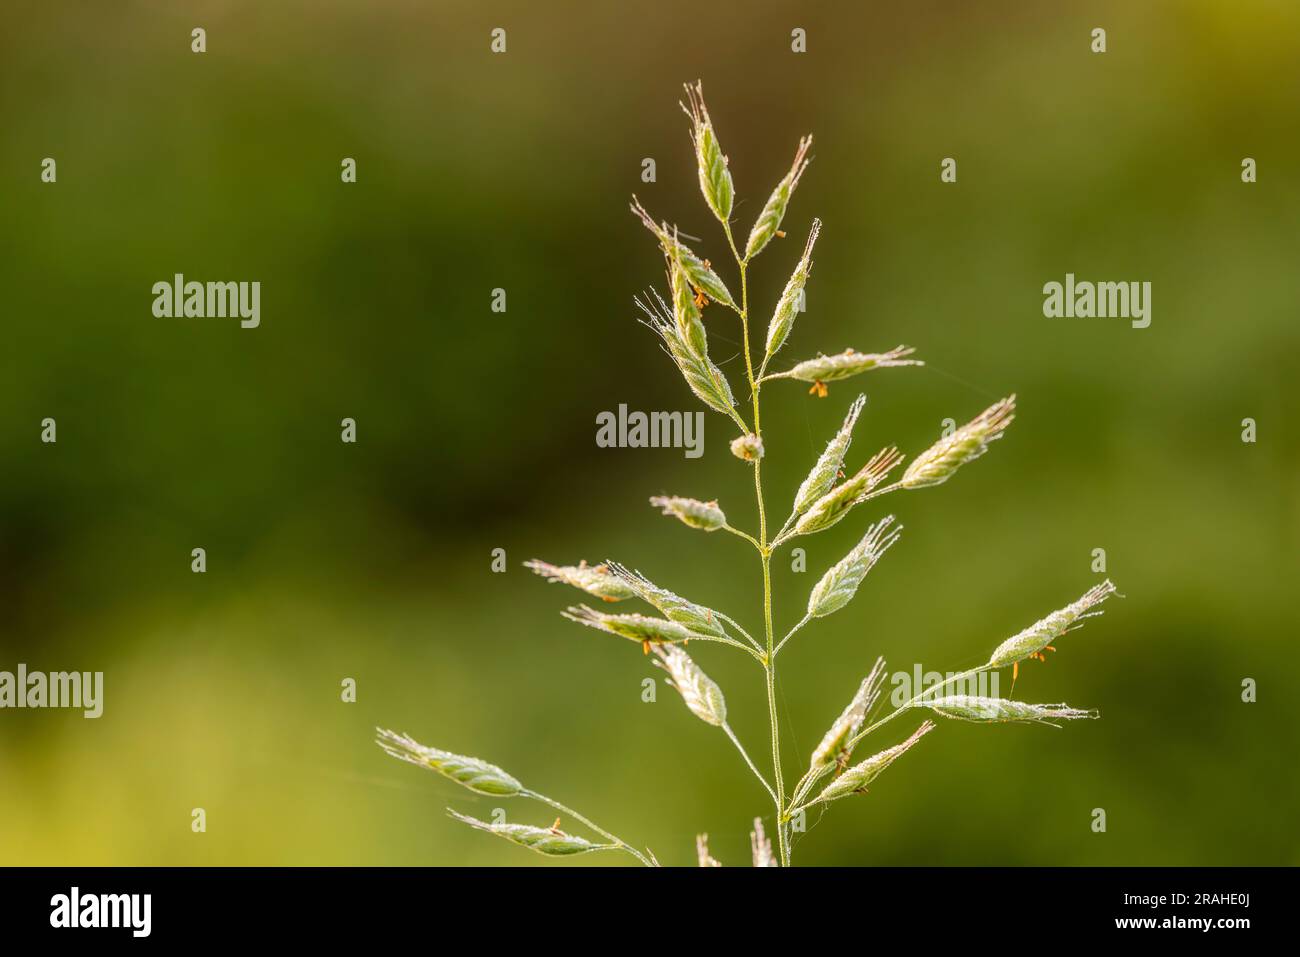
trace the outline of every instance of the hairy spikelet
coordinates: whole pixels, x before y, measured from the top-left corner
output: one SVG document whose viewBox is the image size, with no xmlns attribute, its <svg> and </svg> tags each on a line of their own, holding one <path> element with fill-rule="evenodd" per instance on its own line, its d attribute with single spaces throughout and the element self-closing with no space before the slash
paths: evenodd
<svg viewBox="0 0 1300 957">
<path fill-rule="evenodd" d="M 942 484 L 961 466 L 982 456 L 987 450 L 990 443 L 998 439 L 1014 418 L 1015 396 L 1013 395 L 994 404 L 974 419 L 933 445 L 914 460 L 905 472 L 899 484 L 904 488 L 911 489 Z"/>
<path fill-rule="evenodd" d="M 685 88 L 689 105 L 683 104 L 683 108 L 692 122 L 691 136 L 695 150 L 701 191 L 708 205 L 720 222 L 726 223 L 730 217 L 733 203 L 734 189 L 726 157 L 723 153 L 703 98 L 701 82 L 697 81 L 694 85 L 686 84 Z"/>
<path fill-rule="evenodd" d="M 808 164 L 807 154 L 812 144 L 812 135 L 801 138 L 791 169 L 773 191 L 751 230 L 745 247 L 745 260 L 753 259 L 778 233 L 791 196 Z"/>
<path fill-rule="evenodd" d="M 866 395 L 860 394 L 851 406 L 839 430 L 829 443 L 797 491 L 794 504 L 794 513 L 798 515 L 803 513 L 818 499 L 827 493 L 839 478 L 844 458 L 851 443 L 853 430 L 866 401 Z"/>
<path fill-rule="evenodd" d="M 618 563 L 610 562 L 608 566 L 612 574 L 625 589 L 653 606 L 669 620 L 682 624 L 694 632 L 724 638 L 726 634 L 718 614 L 713 610 L 694 603 L 654 584 L 638 572 L 633 572 Z"/>
<path fill-rule="evenodd" d="M 772 849 L 771 841 L 767 838 L 761 818 L 754 818 L 754 829 L 750 832 L 752 861 L 754 867 L 779 867 L 778 863 Z"/>
<path fill-rule="evenodd" d="M 674 323 L 680 339 L 698 358 L 707 360 L 708 354 L 706 333 L 699 306 L 696 302 L 694 292 L 682 261 L 682 248 L 674 233 L 672 249 L 668 255 L 669 279 Z"/>
<path fill-rule="evenodd" d="M 693 660 L 684 650 L 675 645 L 655 645 L 652 650 L 659 660 L 655 663 L 669 673 L 671 684 L 681 695 L 688 709 L 706 723 L 721 727 L 726 723 L 726 703 L 721 689 Z"/>
<path fill-rule="evenodd" d="M 862 501 L 884 478 L 903 457 L 896 448 L 890 447 L 879 452 L 856 474 L 815 501 L 799 519 L 794 528 L 796 534 L 811 534 L 828 528 L 839 522 L 853 506 Z"/>
<path fill-rule="evenodd" d="M 606 614 L 598 612 L 585 605 L 570 607 L 560 614 L 568 620 L 640 643 L 647 648 L 655 643 L 686 641 L 695 635 L 692 631 L 680 623 L 638 614 Z"/>
<path fill-rule="evenodd" d="M 878 354 L 857 352 L 851 348 L 832 356 L 823 355 L 799 363 L 782 376 L 822 385 L 828 382 L 842 379 L 879 368 L 923 365 L 923 361 L 906 358 L 916 350 L 901 345 L 885 353 Z M 824 395 L 824 389 L 819 389 L 820 393 Z"/>
<path fill-rule="evenodd" d="M 1085 619 L 1102 614 L 1102 610 L 1093 610 L 1117 590 L 1111 581 L 1107 580 L 1101 584 L 1095 586 L 1074 602 L 1050 614 L 999 645 L 990 658 L 988 666 L 995 668 L 1007 666 L 1039 653 L 1054 641 L 1069 631 L 1080 626 Z"/>
<path fill-rule="evenodd" d="M 558 857 L 571 856 L 601 850 L 616 849 L 616 844 L 595 844 L 581 837 L 563 832 L 556 827 L 546 828 L 516 824 L 486 822 L 448 809 L 449 816 L 472 827 L 495 835 L 545 856 Z"/>
<path fill-rule="evenodd" d="M 809 596 L 807 612 L 810 617 L 823 617 L 841 609 L 853 598 L 862 580 L 887 549 L 898 540 L 902 526 L 890 528 L 895 519 L 891 514 L 870 528 L 859 543 L 847 555 L 828 570 L 814 587 Z"/>
<path fill-rule="evenodd" d="M 665 515 L 676 517 L 686 525 L 707 531 L 714 531 L 725 527 L 727 523 L 725 515 L 715 501 L 704 502 L 696 499 L 674 496 L 656 496 L 649 499 L 651 506 L 660 507 Z"/>
<path fill-rule="evenodd" d="M 827 731 L 813 753 L 810 764 L 810 772 L 815 774 L 833 765 L 846 763 L 851 754 L 848 744 L 857 733 L 878 699 L 885 676 L 884 671 L 885 663 L 883 658 L 878 658 L 871 672 L 863 680 L 854 696 L 848 705 Z"/>
<path fill-rule="evenodd" d="M 726 285 L 713 269 L 710 263 L 700 257 L 684 244 L 677 241 L 675 230 L 670 230 L 666 223 L 656 223 L 634 197 L 631 208 L 650 232 L 657 238 L 665 255 L 670 259 L 679 261 L 692 287 L 702 292 L 710 299 L 734 309 L 738 308 Z"/>
<path fill-rule="evenodd" d="M 811 254 L 819 233 L 821 225 L 820 220 L 814 219 L 803 255 L 797 264 L 778 301 L 768 328 L 765 349 L 765 358 L 769 359 L 777 353 L 786 340 L 797 316 L 800 301 L 812 268 Z"/>
<path fill-rule="evenodd" d="M 916 706 L 927 707 L 948 718 L 981 723 L 1038 723 L 1056 726 L 1051 719 L 1072 720 L 1098 717 L 1098 711 L 1071 708 L 1064 704 L 1034 704 L 1008 699 L 963 695 L 954 695 L 923 700 Z"/>
<path fill-rule="evenodd" d="M 405 735 L 387 729 L 377 729 L 377 744 L 389 755 L 412 764 L 432 770 L 476 793 L 495 796 L 512 796 L 520 794 L 523 788 L 519 781 L 500 768 L 474 757 L 460 755 L 423 745 Z"/>
<path fill-rule="evenodd" d="M 525 567 L 551 582 L 560 582 L 579 589 L 608 602 L 614 602 L 635 597 L 635 592 L 611 573 L 606 565 L 589 566 L 584 560 L 576 566 L 556 566 L 540 560 L 531 560 L 523 563 Z"/>
<path fill-rule="evenodd" d="M 934 723 L 926 721 L 908 738 L 899 744 L 878 753 L 847 769 L 827 786 L 812 803 L 823 803 L 865 791 L 868 784 L 876 778 L 898 758 L 934 728 Z"/>
<path fill-rule="evenodd" d="M 656 291 L 653 301 L 637 299 L 636 303 L 648 319 L 642 321 L 660 336 L 669 355 L 673 360 L 692 392 L 709 407 L 725 415 L 734 416 L 734 397 L 729 384 L 721 370 L 704 354 L 696 352 L 683 336 L 667 306 Z"/>
</svg>

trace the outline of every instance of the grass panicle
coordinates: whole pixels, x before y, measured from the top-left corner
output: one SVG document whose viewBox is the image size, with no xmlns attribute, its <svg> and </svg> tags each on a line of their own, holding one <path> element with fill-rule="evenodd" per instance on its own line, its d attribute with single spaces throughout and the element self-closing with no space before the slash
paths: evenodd
<svg viewBox="0 0 1300 957">
<path fill-rule="evenodd" d="M 716 500 L 658 495 L 649 503 L 696 530 L 725 531 L 753 548 L 762 580 L 761 628 L 751 635 L 729 613 L 694 602 L 620 564 L 559 566 L 532 559 L 525 566 L 550 582 L 562 582 L 606 602 L 640 599 L 660 615 L 602 613 L 584 604 L 563 611 L 566 620 L 640 644 L 695 717 L 724 733 L 771 804 L 770 829 L 757 817 L 750 833 L 750 856 L 754 867 L 791 865 L 797 815 L 862 793 L 937 725 L 927 718 L 895 744 L 853 764 L 853 753 L 885 725 L 925 710 L 940 718 L 977 723 L 1059 724 L 1098 716 L 1096 710 L 953 693 L 958 683 L 1053 650 L 1052 642 L 1101 612 L 1100 605 L 1116 591 L 1109 580 L 998 645 L 986 663 L 945 677 L 883 714 L 876 714 L 887 675 L 880 657 L 812 752 L 806 770 L 796 781 L 787 780 L 777 685 L 778 652 L 810 623 L 847 608 L 876 564 L 901 538 L 893 515 L 871 514 L 851 551 L 828 568 L 808 595 L 805 612 L 778 637 L 772 582 L 772 560 L 779 548 L 795 537 L 821 532 L 868 511 L 873 500 L 890 492 L 940 485 L 1002 437 L 1015 415 L 1015 395 L 1004 398 L 915 457 L 897 480 L 888 481 L 905 457 L 889 443 L 849 476 L 845 462 L 868 397 L 860 393 L 845 411 L 842 424 L 798 487 L 788 519 L 778 528 L 769 521 L 764 493 L 765 446 L 761 402 L 764 383 L 785 379 L 811 383 L 810 393 L 825 399 L 830 383 L 879 369 L 924 366 L 908 345 L 879 353 L 818 354 L 781 372 L 768 372 L 768 362 L 785 346 L 805 299 L 822 222 L 812 218 L 802 253 L 771 312 L 760 354 L 750 337 L 756 314 L 750 295 L 752 260 L 783 233 L 795 190 L 808 167 L 812 137 L 801 138 L 792 163 L 754 220 L 742 252 L 732 231 L 737 202 L 729 163 L 698 82 L 686 86 L 686 109 L 701 194 L 721 228 L 730 286 L 711 262 L 683 242 L 704 243 L 651 216 L 633 195 L 631 209 L 657 242 L 667 267 L 668 303 L 656 290 L 634 301 L 690 390 L 705 406 L 727 416 L 739 430 L 729 449 L 751 472 L 757 521 L 749 530 L 733 527 Z M 552 827 L 482 821 L 452 811 L 457 820 L 549 857 L 572 856 L 600 850 L 619 851 L 649 867 L 659 860 L 549 796 L 530 790 L 494 764 L 424 746 L 401 734 L 380 730 L 378 744 L 390 755 L 433 771 L 481 795 L 537 801 L 561 815 Z M 724 646 L 741 652 L 762 667 L 770 751 L 759 766 L 730 725 L 724 692 L 684 646 L 700 642 L 702 660 Z M 739 341 L 738 353 L 723 360 L 738 381 L 737 393 L 709 353 L 710 336 L 721 342 Z M 697 835 L 695 859 L 703 867 L 719 867 L 705 834 Z M 565 819 L 575 821 L 595 839 L 560 829 Z M 713 585 L 712 576 L 691 586 Z"/>
</svg>

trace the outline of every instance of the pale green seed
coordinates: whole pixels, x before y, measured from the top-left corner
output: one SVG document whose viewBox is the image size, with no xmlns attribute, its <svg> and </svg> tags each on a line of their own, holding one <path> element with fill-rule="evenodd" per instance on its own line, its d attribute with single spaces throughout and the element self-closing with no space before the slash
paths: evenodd
<svg viewBox="0 0 1300 957">
<path fill-rule="evenodd" d="M 865 576 L 879 559 L 899 538 L 901 527 L 889 528 L 894 519 L 892 515 L 885 518 L 869 529 L 860 542 L 844 558 L 828 569 L 812 590 L 809 597 L 807 610 L 810 617 L 823 617 L 841 609 L 852 599 Z"/>
<path fill-rule="evenodd" d="M 802 514 L 818 499 L 829 491 L 838 479 L 845 455 L 850 445 L 855 424 L 866 402 L 866 396 L 860 394 L 850 408 L 839 431 L 829 443 L 797 491 L 794 507 L 795 514 Z"/>
<path fill-rule="evenodd" d="M 869 784 L 903 754 L 934 728 L 934 724 L 926 720 L 910 737 L 901 743 L 878 753 L 847 769 L 830 783 L 819 795 L 813 803 L 828 802 L 857 793 L 863 793 Z"/>
<path fill-rule="evenodd" d="M 994 668 L 1005 667 L 1037 654 L 1068 631 L 1080 625 L 1082 620 L 1103 613 L 1091 610 L 1117 591 L 1111 581 L 1107 580 L 1101 584 L 1095 586 L 1073 603 L 1052 613 L 1005 641 L 995 649 L 987 665 Z"/>
<path fill-rule="evenodd" d="M 934 444 L 914 460 L 905 472 L 899 484 L 904 488 L 912 489 L 942 484 L 963 465 L 980 457 L 986 452 L 990 443 L 1001 437 L 1004 431 L 1014 419 L 1015 399 L 1014 394 L 991 406 L 974 419 Z"/>
<path fill-rule="evenodd" d="M 540 560 L 524 561 L 524 567 L 528 568 L 549 581 L 567 584 L 609 602 L 619 601 L 635 597 L 635 592 L 611 573 L 605 565 L 590 566 L 584 560 L 576 566 L 556 566 Z"/>
<path fill-rule="evenodd" d="M 618 849 L 618 844 L 595 844 L 581 837 L 563 832 L 556 828 L 544 828 L 519 824 L 486 822 L 448 809 L 450 816 L 472 827 L 493 834 L 511 842 L 546 856 L 556 857 L 571 856 L 599 850 Z"/>
<path fill-rule="evenodd" d="M 765 350 L 768 360 L 777 353 L 786 340 L 797 316 L 799 302 L 810 274 L 812 265 L 811 254 L 820 231 L 820 220 L 814 220 L 804 252 L 793 273 L 787 283 L 778 302 L 768 328 Z"/>
<path fill-rule="evenodd" d="M 776 186 L 752 228 L 746 244 L 745 257 L 747 261 L 757 255 L 779 231 L 792 193 L 808 164 L 806 157 L 812 143 L 812 135 L 801 138 L 791 169 Z"/>
<path fill-rule="evenodd" d="M 725 515 L 718 506 L 716 501 L 706 502 L 694 499 L 674 496 L 669 497 L 657 496 L 649 498 L 650 504 L 663 509 L 663 514 L 675 517 L 689 526 L 707 531 L 714 531 L 725 527 L 727 523 Z"/>
<path fill-rule="evenodd" d="M 460 755 L 423 745 L 405 735 L 383 729 L 377 729 L 377 744 L 391 756 L 434 771 L 477 793 L 496 796 L 511 796 L 519 794 L 523 789 L 519 781 L 500 768 L 476 758 Z"/>
<path fill-rule="evenodd" d="M 1097 711 L 1075 709 L 1063 704 L 1034 704 L 1008 699 L 961 695 L 924 699 L 916 706 L 929 708 L 946 717 L 958 720 L 983 723 L 1033 723 L 1052 724 L 1051 719 L 1073 720 L 1098 717 Z"/>
</svg>

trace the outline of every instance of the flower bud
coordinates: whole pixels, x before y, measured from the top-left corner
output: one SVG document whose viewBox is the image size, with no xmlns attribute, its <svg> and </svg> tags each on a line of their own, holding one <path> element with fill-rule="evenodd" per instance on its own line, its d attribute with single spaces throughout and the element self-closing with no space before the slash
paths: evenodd
<svg viewBox="0 0 1300 957">
<path fill-rule="evenodd" d="M 748 462 L 756 462 L 762 459 L 764 452 L 764 448 L 761 438 L 755 433 L 736 437 L 730 444 L 730 450 L 735 457 Z"/>
</svg>

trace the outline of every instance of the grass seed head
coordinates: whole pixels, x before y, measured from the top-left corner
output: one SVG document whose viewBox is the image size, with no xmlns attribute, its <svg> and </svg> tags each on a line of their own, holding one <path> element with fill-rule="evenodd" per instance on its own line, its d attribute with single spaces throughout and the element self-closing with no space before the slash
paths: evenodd
<svg viewBox="0 0 1300 957">
<path fill-rule="evenodd" d="M 905 472 L 900 484 L 905 488 L 912 489 L 942 484 L 961 466 L 978 458 L 986 452 L 990 443 L 1000 438 L 1014 418 L 1015 395 L 997 402 L 971 421 L 934 444 L 914 460 Z"/>
<path fill-rule="evenodd" d="M 695 633 L 720 637 L 727 637 L 720 618 L 715 611 L 692 602 L 654 584 L 638 572 L 633 572 L 618 563 L 610 562 L 609 567 L 611 573 L 623 587 L 653 606 L 668 619 L 684 625 Z"/>
<path fill-rule="evenodd" d="M 734 299 L 722 280 L 712 268 L 708 261 L 702 259 L 688 247 L 676 239 L 676 230 L 670 230 L 666 223 L 657 223 L 634 196 L 631 209 L 659 242 L 664 253 L 670 259 L 679 261 L 691 285 L 704 293 L 708 298 L 734 309 L 738 309 Z"/>
<path fill-rule="evenodd" d="M 689 105 L 683 104 L 683 109 L 692 122 L 691 137 L 695 148 L 700 186 L 705 200 L 720 222 L 727 223 L 731 214 L 734 195 L 734 188 L 726 157 L 722 151 L 702 94 L 702 85 L 698 80 L 694 85 L 686 84 L 685 88 Z"/>
<path fill-rule="evenodd" d="M 707 358 L 707 337 L 700 310 L 696 302 L 694 289 L 682 263 L 681 247 L 674 234 L 672 252 L 668 255 L 669 281 L 675 325 L 682 340 L 698 357 Z"/>
<path fill-rule="evenodd" d="M 906 358 L 915 352 L 913 348 L 901 345 L 885 353 L 860 353 L 850 349 L 832 356 L 823 355 L 798 363 L 784 376 L 815 384 L 823 384 L 880 368 L 923 365 L 923 361 Z"/>
<path fill-rule="evenodd" d="M 812 135 L 801 138 L 791 169 L 773 191 L 751 230 L 745 249 L 746 262 L 757 255 L 778 233 L 791 196 L 808 164 L 807 154 L 812 144 Z"/>
<path fill-rule="evenodd" d="M 880 451 L 853 476 L 819 498 L 802 514 L 795 526 L 795 534 L 811 534 L 828 528 L 839 522 L 854 506 L 864 500 L 902 458 L 896 448 L 891 447 Z"/>
<path fill-rule="evenodd" d="M 568 607 L 561 615 L 567 619 L 586 626 L 635 641 L 645 646 L 655 643 L 673 642 L 689 640 L 694 634 L 690 629 L 680 623 L 639 614 L 607 614 L 598 612 L 585 605 Z"/>
<path fill-rule="evenodd" d="M 619 601 L 635 597 L 636 592 L 614 575 L 606 565 L 589 566 L 584 560 L 576 566 L 555 566 L 540 560 L 525 561 L 523 565 L 549 581 L 567 584 L 609 602 Z"/>
<path fill-rule="evenodd" d="M 486 822 L 448 809 L 449 816 L 472 827 L 495 835 L 545 856 L 558 857 L 571 856 L 599 850 L 615 849 L 618 845 L 593 843 L 579 836 L 566 833 L 557 828 L 545 828 L 518 824 Z"/>
<path fill-rule="evenodd" d="M 1098 717 L 1098 711 L 1071 708 L 1064 704 L 1034 704 L 1008 699 L 961 695 L 924 699 L 918 706 L 927 707 L 944 716 L 952 719 L 983 723 L 1037 723 L 1055 726 L 1054 719 L 1073 720 Z"/>
<path fill-rule="evenodd" d="M 800 298 L 811 272 L 812 264 L 811 255 L 821 227 L 820 220 L 814 219 L 803 255 L 797 264 L 778 301 L 768 328 L 765 349 L 765 358 L 769 359 L 777 353 L 786 340 L 797 316 Z"/>
<path fill-rule="evenodd" d="M 815 773 L 847 759 L 851 753 L 847 749 L 848 742 L 856 735 L 878 699 L 884 679 L 884 658 L 878 658 L 871 672 L 861 683 L 852 700 L 827 731 L 812 755 L 809 772 Z"/>
<path fill-rule="evenodd" d="M 1083 620 L 1102 614 L 1102 610 L 1096 608 L 1117 590 L 1111 581 L 1107 580 L 1101 584 L 1095 586 L 1074 602 L 1050 614 L 999 645 L 990 658 L 988 666 L 994 668 L 1005 667 L 1037 654 L 1067 632 L 1081 626 Z"/>
<path fill-rule="evenodd" d="M 662 508 L 662 514 L 675 517 L 688 526 L 708 531 L 714 531 L 725 527 L 727 523 L 726 516 L 715 501 L 705 502 L 696 499 L 674 496 L 656 496 L 650 498 L 650 505 Z"/>
<path fill-rule="evenodd" d="M 644 323 L 660 336 L 669 355 L 677 366 L 688 386 L 699 399 L 711 408 L 725 415 L 734 416 L 734 396 L 725 375 L 707 356 L 696 351 L 683 335 L 671 312 L 658 294 L 654 292 L 654 302 L 637 299 L 636 304 L 648 318 Z"/>
<path fill-rule="evenodd" d="M 681 695 L 688 709 L 707 724 L 722 727 L 726 720 L 726 702 L 720 687 L 700 669 L 685 651 L 676 645 L 655 645 L 652 650 L 657 657 L 656 665 L 668 672 L 671 684 Z"/>
<path fill-rule="evenodd" d="M 814 587 L 809 596 L 807 612 L 810 617 L 823 617 L 841 609 L 852 599 L 865 576 L 884 553 L 898 540 L 902 526 L 890 527 L 894 520 L 892 515 L 885 518 L 870 528 L 859 543 L 847 555 L 828 570 Z"/>
<path fill-rule="evenodd" d="M 853 430 L 866 401 L 866 395 L 860 394 L 851 406 L 839 430 L 829 443 L 797 491 L 794 506 L 795 514 L 801 514 L 833 487 L 842 468 L 845 455 L 851 443 Z"/>
<path fill-rule="evenodd" d="M 502 769 L 477 758 L 460 755 L 423 745 L 405 735 L 387 729 L 377 729 L 377 744 L 389 755 L 418 766 L 430 769 L 477 793 L 495 796 L 515 796 L 523 790 L 521 783 Z"/>
<path fill-rule="evenodd" d="M 934 723 L 925 720 L 911 736 L 901 743 L 878 753 L 847 769 L 829 784 L 817 797 L 816 802 L 827 802 L 858 793 L 863 793 L 869 784 L 903 754 L 934 728 Z"/>
</svg>

